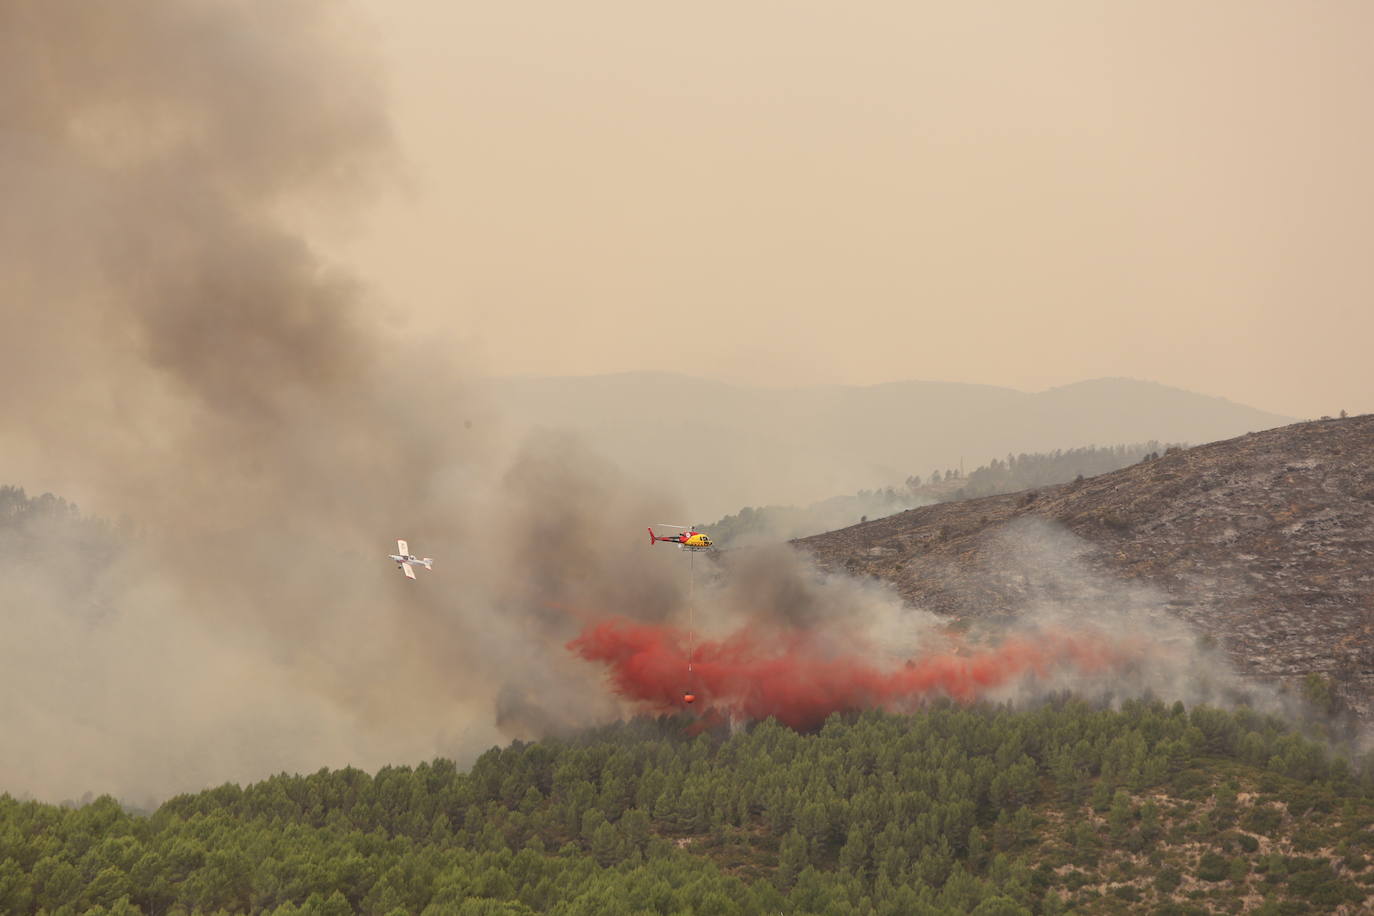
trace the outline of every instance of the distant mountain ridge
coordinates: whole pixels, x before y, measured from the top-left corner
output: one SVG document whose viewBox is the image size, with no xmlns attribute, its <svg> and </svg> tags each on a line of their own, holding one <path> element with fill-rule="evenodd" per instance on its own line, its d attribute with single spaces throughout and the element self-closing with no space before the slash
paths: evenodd
<svg viewBox="0 0 1374 916">
<path fill-rule="evenodd" d="M 581 433 L 592 447 L 637 475 L 676 489 L 697 520 L 720 517 L 748 505 L 805 504 L 858 490 L 900 484 L 908 475 L 981 464 L 1005 454 L 1154 440 L 1204 442 L 1287 424 L 1293 419 L 1218 398 L 1131 379 L 1097 379 L 1032 393 L 994 386 L 930 381 L 904 381 L 864 387 L 832 385 L 772 390 L 666 373 L 627 373 L 603 376 L 488 379 L 480 387 L 512 426 L 559 428 Z"/>
</svg>

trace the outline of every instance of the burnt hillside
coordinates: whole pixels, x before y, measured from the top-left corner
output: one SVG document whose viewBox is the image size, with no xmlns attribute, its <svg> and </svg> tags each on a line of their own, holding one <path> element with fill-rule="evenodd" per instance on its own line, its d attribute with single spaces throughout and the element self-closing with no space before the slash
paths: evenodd
<svg viewBox="0 0 1374 916">
<path fill-rule="evenodd" d="M 921 508 L 794 542 L 828 568 L 886 579 L 910 604 L 969 621 L 1012 614 L 1036 601 L 1057 601 L 1090 616 L 1094 601 L 1106 600 L 1103 589 L 1069 588 L 1048 568 L 1069 543 L 1076 563 L 1135 598 L 1149 596 L 1141 612 L 1172 613 L 1218 641 L 1243 673 L 1280 680 L 1316 671 L 1335 678 L 1367 723 L 1374 719 L 1374 414 L 1347 419 L 1301 423 L 1174 452 L 1115 472 L 1059 486 Z M 1057 542 L 1037 560 L 1011 556 L 1007 544 L 1012 533 Z"/>
</svg>

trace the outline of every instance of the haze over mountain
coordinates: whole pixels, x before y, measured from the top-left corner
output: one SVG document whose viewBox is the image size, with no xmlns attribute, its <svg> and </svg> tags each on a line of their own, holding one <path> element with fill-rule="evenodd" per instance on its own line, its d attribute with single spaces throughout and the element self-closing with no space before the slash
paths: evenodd
<svg viewBox="0 0 1374 916">
<path fill-rule="evenodd" d="M 861 14 L 821 4 L 659 10 L 621 0 L 540 10 L 497 4 L 369 3 L 373 16 L 334 2 L 96 4 L 24 0 L 0 4 L 1 209 L 0 466 L 0 517 L 0 678 L 0 789 L 54 800 L 93 791 L 140 799 L 283 771 L 471 756 L 494 741 L 567 734 L 641 708 L 715 708 L 814 723 L 819 712 L 872 706 L 875 694 L 913 702 L 944 664 L 946 619 L 862 577 L 820 576 L 790 551 L 731 558 L 729 575 L 696 582 L 691 558 L 644 544 L 644 522 L 703 522 L 746 505 L 802 503 L 1018 452 L 1124 442 L 1202 442 L 1282 422 L 1246 407 L 1137 382 L 1097 382 L 1027 393 L 1098 376 L 1154 377 L 1303 416 L 1373 408 L 1371 280 L 1363 250 L 1371 213 L 1370 8 L 1311 12 L 1281 2 L 1161 11 L 1154 3 L 1020 10 L 882 3 Z M 121 871 L 140 860 L 115 835 L 97 844 L 120 865 L 83 857 L 108 821 L 75 831 L 83 862 L 69 881 L 108 892 L 72 907 L 117 906 Z M 972 671 L 1017 674 L 1002 659 L 1082 659 L 1054 636 L 990 647 Z M 1259 570 L 1304 610 L 1327 571 L 1302 554 Z M 417 584 L 384 559 L 400 536 L 440 562 Z M 1367 563 L 1328 589 L 1342 601 L 1367 596 Z M 1279 617 L 1274 646 L 1330 642 Z M 789 652 L 764 704 L 752 689 L 781 646 Z M 697 665 L 698 630 L 729 650 L 713 670 Z M 753 389 L 677 376 L 605 374 L 650 369 L 728 378 Z M 377 192 L 409 183 L 417 208 L 388 197 L 374 222 Z M 1183 685 L 1186 656 L 1143 687 Z M 604 377 L 475 383 L 522 373 Z M 1179 526 L 1174 554 L 1191 561 L 1200 551 Z M 0 824 L 0 891 L 14 872 Z M 227 872 L 268 862 L 254 845 Z M 529 426 L 572 428 L 580 435 L 520 435 Z M 918 375 L 1003 386 L 890 381 Z M 192 885 L 189 908 L 215 909 Z"/>
<path fill-rule="evenodd" d="M 583 434 L 589 445 L 645 480 L 676 489 L 695 514 L 685 522 L 699 523 L 749 505 L 802 504 L 863 488 L 897 484 L 912 474 L 976 465 L 1004 454 L 1152 440 L 1200 443 L 1283 425 L 1289 418 L 1226 400 L 1149 382 L 1116 378 L 1090 380 L 1034 393 L 993 386 L 917 380 L 863 387 L 834 385 L 779 389 L 744 386 L 668 373 L 629 373 L 578 377 L 492 379 L 484 384 L 493 402 L 512 424 L 567 429 Z"/>
</svg>

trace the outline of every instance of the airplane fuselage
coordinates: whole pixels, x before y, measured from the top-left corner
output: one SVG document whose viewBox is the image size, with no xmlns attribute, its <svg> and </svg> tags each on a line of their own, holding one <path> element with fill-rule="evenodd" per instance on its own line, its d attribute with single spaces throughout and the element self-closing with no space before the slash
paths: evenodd
<svg viewBox="0 0 1374 916">
<path fill-rule="evenodd" d="M 397 564 L 397 569 L 402 571 L 407 578 L 415 579 L 414 566 L 420 566 L 428 570 L 432 569 L 433 559 L 426 557 L 422 558 L 409 554 L 408 543 L 405 539 L 397 539 L 398 554 L 388 555 L 391 560 Z"/>
</svg>

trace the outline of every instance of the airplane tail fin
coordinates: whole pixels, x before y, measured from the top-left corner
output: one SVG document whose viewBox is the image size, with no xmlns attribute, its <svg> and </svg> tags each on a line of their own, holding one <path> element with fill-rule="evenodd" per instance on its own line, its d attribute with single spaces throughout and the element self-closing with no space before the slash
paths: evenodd
<svg viewBox="0 0 1374 916">
<path fill-rule="evenodd" d="M 420 562 L 424 565 L 426 569 L 432 569 L 433 558 L 423 558 Z"/>
<path fill-rule="evenodd" d="M 654 534 L 651 527 L 647 529 L 650 539 L 651 547 L 658 539 Z"/>
</svg>

